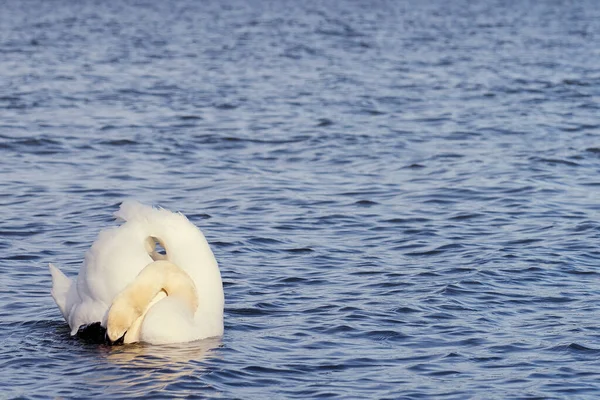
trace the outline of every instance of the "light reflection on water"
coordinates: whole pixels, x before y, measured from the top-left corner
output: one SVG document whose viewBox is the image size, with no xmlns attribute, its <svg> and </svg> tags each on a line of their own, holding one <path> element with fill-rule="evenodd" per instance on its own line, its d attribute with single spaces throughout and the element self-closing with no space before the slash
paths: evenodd
<svg viewBox="0 0 600 400">
<path fill-rule="evenodd" d="M 221 338 L 212 338 L 190 343 L 165 345 L 149 345 L 137 344 L 125 346 L 111 347 L 102 346 L 98 348 L 97 358 L 106 362 L 106 373 L 88 377 L 88 384 L 98 387 L 105 387 L 105 395 L 116 395 L 123 393 L 142 395 L 154 392 L 159 393 L 165 386 L 176 385 L 187 379 L 207 373 L 206 366 L 207 361 L 219 357 L 219 353 L 215 351 L 222 345 Z M 178 389 L 178 395 L 184 395 L 195 394 L 192 387 L 186 389 L 185 386 Z M 123 372 L 127 379 L 120 379 L 114 374 L 115 368 Z"/>
</svg>

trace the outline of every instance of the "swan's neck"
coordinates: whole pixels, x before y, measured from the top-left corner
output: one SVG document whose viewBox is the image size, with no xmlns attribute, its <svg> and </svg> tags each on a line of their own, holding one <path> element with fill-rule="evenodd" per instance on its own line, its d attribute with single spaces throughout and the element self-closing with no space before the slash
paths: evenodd
<svg viewBox="0 0 600 400">
<path fill-rule="evenodd" d="M 140 326 L 145 314 L 152 304 L 164 297 L 163 292 L 168 296 L 175 296 L 179 297 L 188 304 L 193 314 L 198 307 L 198 297 L 194 283 L 187 273 L 170 261 L 164 260 L 158 260 L 147 265 L 138 275 L 135 280 L 116 296 L 109 310 L 106 324 L 107 334 L 110 340 L 115 341 L 125 335 L 124 342 L 129 343 L 138 341 Z"/>
<path fill-rule="evenodd" d="M 141 327 L 145 317 L 149 309 L 160 300 L 164 299 L 167 295 L 165 291 L 161 290 L 150 302 L 145 308 L 140 317 L 136 319 L 126 332 L 124 338 L 124 344 L 133 343 L 138 342 L 141 334 Z"/>
<path fill-rule="evenodd" d="M 175 231 L 171 229 L 164 229 L 161 235 L 153 235 L 152 240 L 158 242 L 166 251 L 165 259 L 174 263 L 187 272 L 195 283 L 199 302 L 199 311 L 204 315 L 218 315 L 222 319 L 223 307 L 223 291 L 221 275 L 215 258 L 204 236 L 194 225 L 189 230 Z"/>
</svg>

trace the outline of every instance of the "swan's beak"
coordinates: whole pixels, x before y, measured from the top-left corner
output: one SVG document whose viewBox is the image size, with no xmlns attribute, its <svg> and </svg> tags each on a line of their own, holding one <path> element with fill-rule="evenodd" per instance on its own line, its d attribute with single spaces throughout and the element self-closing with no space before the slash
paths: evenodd
<svg viewBox="0 0 600 400">
<path fill-rule="evenodd" d="M 122 336 L 114 341 L 113 341 L 109 338 L 108 334 L 105 334 L 105 340 L 108 345 L 123 345 L 124 343 L 124 338 L 127 332 L 125 332 Z"/>
</svg>

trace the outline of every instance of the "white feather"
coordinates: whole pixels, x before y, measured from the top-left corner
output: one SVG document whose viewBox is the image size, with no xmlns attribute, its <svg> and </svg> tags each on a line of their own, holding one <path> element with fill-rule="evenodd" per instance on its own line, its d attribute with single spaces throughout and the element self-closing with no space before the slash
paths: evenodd
<svg viewBox="0 0 600 400">
<path fill-rule="evenodd" d="M 134 280 L 143 268 L 153 261 L 148 251 L 148 237 L 157 238 L 166 250 L 166 258 L 186 272 L 196 285 L 199 307 L 189 321 L 185 321 L 185 312 L 178 310 L 178 303 L 168 298 L 159 301 L 148 310 L 149 319 L 143 321 L 140 336 L 144 341 L 165 343 L 186 341 L 222 335 L 224 298 L 221 277 L 216 260 L 203 234 L 184 215 L 144 205 L 134 201 L 125 201 L 114 216 L 124 223 L 120 226 L 103 230 L 86 254 L 84 262 L 75 281 L 70 280 L 57 268 L 50 264 L 53 282 L 52 295 L 71 329 L 71 335 L 75 334 L 80 326 L 96 322 L 105 322 L 107 312 L 115 297 Z"/>
</svg>

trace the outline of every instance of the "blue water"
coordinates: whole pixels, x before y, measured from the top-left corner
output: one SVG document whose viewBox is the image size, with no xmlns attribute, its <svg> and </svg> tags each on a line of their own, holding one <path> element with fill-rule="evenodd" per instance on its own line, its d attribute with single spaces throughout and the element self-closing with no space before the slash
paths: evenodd
<svg viewBox="0 0 600 400">
<path fill-rule="evenodd" d="M 147 2 L 3 0 L 0 29 L 0 398 L 190 397 L 235 399 L 395 398 L 599 398 L 600 389 L 600 9 L 595 1 L 282 1 L 209 1 Z M 172 346 L 133 345 L 109 348 L 74 340 L 51 298 L 47 264 L 54 261 L 73 277 L 99 230 L 113 224 L 111 215 L 127 197 L 181 211 L 203 230 L 219 262 L 226 292 L 225 333 L 222 338 Z"/>
</svg>

